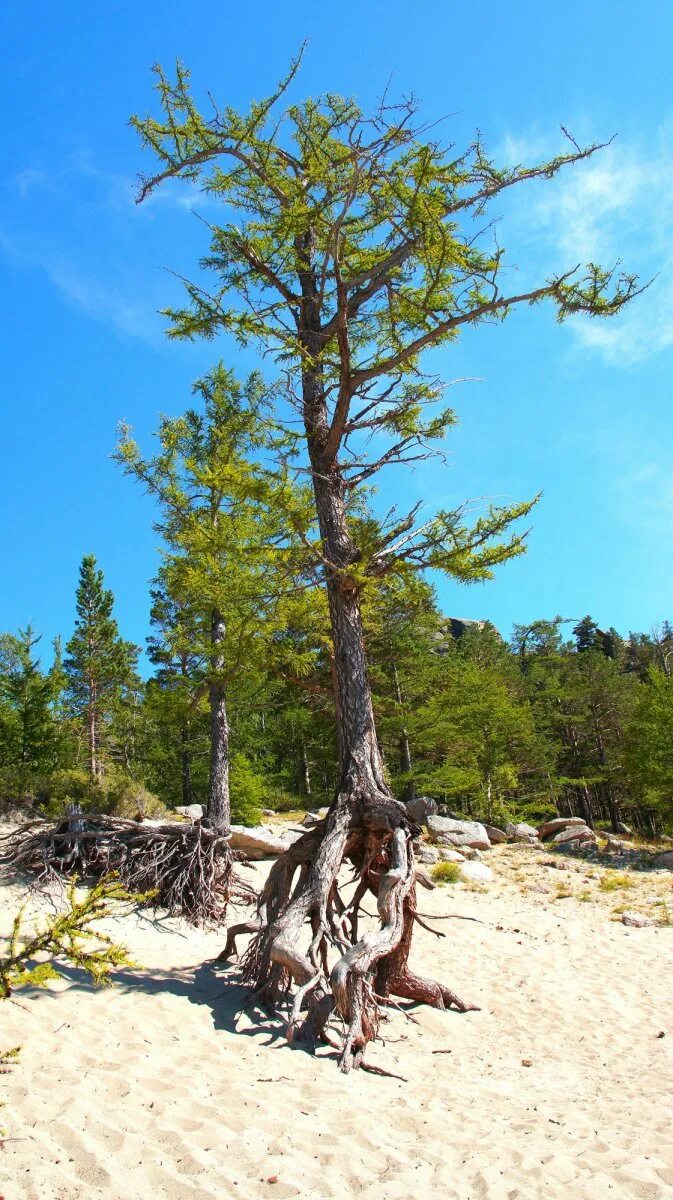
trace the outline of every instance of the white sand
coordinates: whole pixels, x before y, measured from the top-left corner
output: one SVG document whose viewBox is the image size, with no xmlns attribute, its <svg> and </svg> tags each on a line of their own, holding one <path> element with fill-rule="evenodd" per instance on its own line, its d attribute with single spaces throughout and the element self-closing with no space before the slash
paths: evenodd
<svg viewBox="0 0 673 1200">
<path fill-rule="evenodd" d="M 554 888 L 569 877 L 580 886 L 585 869 L 567 874 L 541 868 L 533 851 L 503 848 L 490 854 L 499 876 L 486 894 L 457 886 L 420 893 L 423 911 L 475 915 L 483 924 L 456 919 L 440 923 L 448 936 L 440 941 L 418 930 L 414 962 L 483 1007 L 467 1016 L 416 1008 L 413 1023 L 397 1012 L 383 1028 L 386 1042 L 370 1049 L 370 1060 L 406 1077 L 408 1084 L 359 1072 L 344 1078 L 329 1051 L 315 1058 L 285 1044 L 278 1022 L 235 1018 L 243 997 L 234 971 L 207 965 L 222 946 L 222 934 L 196 932 L 178 921 L 160 928 L 134 916 L 116 924 L 116 935 L 143 965 L 143 971 L 123 974 L 115 987 L 97 992 L 77 978 L 46 992 L 24 991 L 2 1006 L 1 1046 L 23 1043 L 22 1059 L 0 1084 L 7 1106 L 0 1115 L 6 1135 L 0 1156 L 0 1191 L 4 1200 L 205 1200 L 216 1197 L 360 1197 L 513 1200 L 570 1198 L 663 1200 L 673 1195 L 673 928 L 627 929 L 610 917 L 618 896 L 597 895 L 592 904 L 521 889 L 521 881 Z M 8 914 L 16 907 L 18 889 L 4 887 L 2 899 Z M 673 896 L 670 880 L 660 878 L 659 894 Z"/>
</svg>

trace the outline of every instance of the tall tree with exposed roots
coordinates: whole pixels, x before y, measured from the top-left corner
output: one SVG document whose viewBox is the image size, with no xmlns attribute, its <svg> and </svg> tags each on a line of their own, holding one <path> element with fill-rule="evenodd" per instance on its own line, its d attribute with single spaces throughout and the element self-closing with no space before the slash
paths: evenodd
<svg viewBox="0 0 673 1200">
<path fill-rule="evenodd" d="M 442 405 L 443 384 L 423 371 L 422 351 L 456 340 L 462 327 L 502 319 L 517 306 L 551 300 L 560 319 L 579 312 L 602 318 L 617 312 L 638 290 L 636 278 L 592 265 L 559 275 L 517 295 L 502 288 L 503 253 L 493 238 L 487 207 L 502 192 L 532 179 L 550 178 L 600 149 L 568 141 L 567 152 L 537 165 L 499 169 L 477 140 L 462 153 L 444 146 L 419 124 L 415 102 L 383 103 L 367 117 L 352 100 L 331 94 L 281 108 L 298 71 L 299 59 L 274 95 L 243 113 L 214 106 L 203 116 L 192 97 L 188 72 L 178 64 L 175 79 L 156 68 L 161 117 L 132 118 L 132 123 L 159 164 L 139 185 L 140 202 L 172 178 L 190 181 L 223 206 L 222 223 L 210 223 L 211 240 L 202 280 L 186 281 L 187 306 L 169 311 L 171 337 L 211 339 L 222 332 L 262 346 L 283 365 L 286 398 L 300 414 L 321 539 L 313 548 L 328 589 L 342 753 L 340 785 L 323 826 L 304 835 L 273 867 L 261 896 L 243 972 L 263 1003 L 289 1003 L 288 1035 L 312 1042 L 327 1037 L 327 1024 L 334 1010 L 346 1026 L 340 1060 L 343 1071 L 361 1065 L 367 1043 L 375 1036 L 381 1007 L 392 995 L 463 1010 L 469 1007 L 444 985 L 415 976 L 408 963 L 415 913 L 414 824 L 388 786 L 375 731 L 361 616 L 361 594 L 385 574 L 436 568 L 465 581 L 488 578 L 495 566 L 523 550 L 524 535 L 509 528 L 532 504 L 490 509 L 470 524 L 464 508 L 419 519 L 419 504 L 404 514 L 393 510 L 377 528 L 350 520 L 360 487 L 383 467 L 425 458 L 441 442 L 455 416 Z M 367 891 L 377 897 L 378 927 L 360 935 L 357 915 Z M 344 899 L 338 873 L 347 860 L 357 869 L 356 891 Z"/>
</svg>

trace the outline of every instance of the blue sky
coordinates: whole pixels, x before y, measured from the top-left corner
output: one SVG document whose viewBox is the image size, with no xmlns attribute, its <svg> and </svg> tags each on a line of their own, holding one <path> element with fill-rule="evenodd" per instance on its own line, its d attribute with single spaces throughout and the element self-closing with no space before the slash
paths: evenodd
<svg viewBox="0 0 673 1200">
<path fill-rule="evenodd" d="M 0 94 L 5 121 L 0 147 L 0 370 L 3 434 L 0 510 L 0 630 L 31 622 L 49 639 L 72 632 L 77 568 L 83 552 L 95 552 L 117 599 L 117 615 L 124 635 L 142 644 L 147 633 L 148 582 L 158 565 L 150 503 L 110 460 L 118 420 L 127 418 L 146 447 L 160 411 L 177 413 L 188 404 L 190 384 L 219 354 L 235 364 L 234 347 L 168 344 L 157 311 L 180 296 L 172 270 L 189 274 L 204 244 L 203 229 L 188 210 L 199 202 L 175 189 L 140 208 L 133 203 L 134 177 L 148 166 L 127 123 L 130 113 L 152 108 L 150 67 L 180 57 L 192 69 L 196 93 L 210 90 L 225 103 L 242 105 L 269 92 L 306 36 L 310 41 L 295 95 L 339 90 L 373 102 L 392 76 L 391 90 L 419 95 L 429 120 L 450 114 L 444 129 L 460 146 L 478 130 L 501 162 L 557 152 L 562 122 L 581 140 L 617 139 L 608 150 L 549 185 L 533 185 L 502 203 L 500 238 L 523 283 L 585 260 L 622 258 L 628 267 L 657 279 L 616 322 L 555 324 L 551 309 L 526 310 L 499 326 L 475 331 L 433 360 L 445 378 L 475 377 L 451 393 L 462 423 L 449 439 L 450 468 L 425 463 L 404 485 L 431 506 L 475 498 L 522 499 L 542 490 L 526 558 L 502 567 L 495 582 L 466 589 L 440 581 L 442 606 L 452 615 L 491 619 L 505 633 L 514 621 L 591 613 L 602 625 L 645 630 L 673 614 L 673 444 L 670 396 L 673 373 L 673 97 L 670 87 L 673 5 L 615 0 L 452 4 L 433 2 L 260 3 L 245 6 L 207 0 L 58 5 L 5 0 L 0 17 L 3 60 Z"/>
</svg>

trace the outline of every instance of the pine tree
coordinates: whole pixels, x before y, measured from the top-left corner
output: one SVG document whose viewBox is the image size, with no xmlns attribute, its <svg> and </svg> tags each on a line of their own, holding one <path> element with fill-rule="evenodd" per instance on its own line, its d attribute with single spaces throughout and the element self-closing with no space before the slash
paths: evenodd
<svg viewBox="0 0 673 1200">
<path fill-rule="evenodd" d="M 77 617 L 74 632 L 66 647 L 66 655 L 63 666 L 67 682 L 67 701 L 73 716 L 85 732 L 88 748 L 88 766 L 92 778 L 101 778 L 111 755 L 114 719 L 124 712 L 124 703 L 137 685 L 135 669 L 139 651 L 137 647 L 121 638 L 113 612 L 114 598 L 112 592 L 104 587 L 103 571 L 97 567 L 95 555 L 85 555 L 81 563 L 76 598 Z"/>
</svg>

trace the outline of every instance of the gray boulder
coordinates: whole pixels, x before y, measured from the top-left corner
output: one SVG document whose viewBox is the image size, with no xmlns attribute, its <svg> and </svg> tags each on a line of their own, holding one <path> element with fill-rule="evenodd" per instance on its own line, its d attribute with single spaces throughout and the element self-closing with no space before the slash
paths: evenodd
<svg viewBox="0 0 673 1200">
<path fill-rule="evenodd" d="M 232 825 L 229 843 L 232 850 L 237 852 L 244 859 L 254 861 L 276 857 L 283 853 L 294 841 L 301 837 L 302 833 L 285 830 L 281 836 L 263 826 L 253 827 L 247 827 L 239 825 Z"/>
<path fill-rule="evenodd" d="M 302 823 L 304 827 L 311 828 L 319 824 L 321 820 L 321 818 L 318 813 L 309 811 L 305 815 Z"/>
<path fill-rule="evenodd" d="M 191 821 L 195 822 L 202 819 L 204 814 L 204 810 L 203 805 L 196 803 L 190 805 L 178 806 L 174 809 L 175 812 L 185 817 Z"/>
<path fill-rule="evenodd" d="M 576 826 L 563 830 L 554 836 L 553 840 L 554 844 L 584 844 L 588 843 L 597 844 L 597 839 L 596 834 L 585 824 L 580 826 Z"/>
<path fill-rule="evenodd" d="M 605 849 L 607 853 L 622 855 L 628 852 L 628 847 L 625 842 L 608 835 L 606 840 Z"/>
<path fill-rule="evenodd" d="M 427 819 L 427 826 L 433 841 L 439 845 L 452 846 L 460 848 L 466 846 L 478 849 L 489 849 L 491 844 L 485 829 L 480 823 L 452 819 L 435 815 L 429 815 Z"/>
<path fill-rule="evenodd" d="M 306 813 L 302 824 L 306 828 L 314 827 L 326 818 L 329 811 L 327 807 L 324 807 L 314 811 L 309 811 Z"/>
<path fill-rule="evenodd" d="M 488 824 L 484 824 L 484 828 L 492 845 L 496 844 L 507 843 L 507 835 L 503 830 Z"/>
<path fill-rule="evenodd" d="M 673 851 L 666 851 L 655 856 L 651 865 L 658 869 L 668 869 L 673 870 Z"/>
<path fill-rule="evenodd" d="M 440 861 L 440 851 L 433 846 L 423 844 L 415 849 L 414 853 L 416 861 L 428 865 L 433 865 Z"/>
<path fill-rule="evenodd" d="M 505 832 L 508 839 L 516 842 L 531 843 L 538 843 L 538 832 L 536 828 L 526 823 L 522 822 L 517 824 L 509 823 L 506 827 Z"/>
<path fill-rule="evenodd" d="M 406 807 L 408 813 L 412 820 L 421 825 L 426 825 L 428 816 L 437 814 L 437 803 L 432 797 L 418 796 L 407 802 Z"/>
<path fill-rule="evenodd" d="M 493 877 L 492 871 L 485 863 L 477 861 L 468 861 L 460 865 L 460 871 L 461 879 L 466 882 L 484 883 L 492 881 Z"/>
<path fill-rule="evenodd" d="M 452 848 L 446 847 L 438 847 L 436 851 L 440 862 L 451 862 L 462 863 L 466 861 L 466 855 Z M 478 853 L 478 851 L 471 851 L 471 853 Z"/>
<path fill-rule="evenodd" d="M 654 920 L 646 915 L 631 911 L 622 913 L 622 923 L 626 926 L 637 928 L 641 928 L 655 925 Z"/>
<path fill-rule="evenodd" d="M 586 826 L 586 822 L 582 818 L 576 817 L 558 817 L 545 822 L 539 826 L 537 832 L 540 839 L 544 840 L 568 828 Z"/>
</svg>

